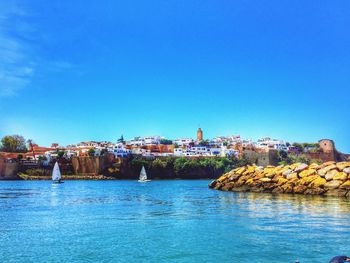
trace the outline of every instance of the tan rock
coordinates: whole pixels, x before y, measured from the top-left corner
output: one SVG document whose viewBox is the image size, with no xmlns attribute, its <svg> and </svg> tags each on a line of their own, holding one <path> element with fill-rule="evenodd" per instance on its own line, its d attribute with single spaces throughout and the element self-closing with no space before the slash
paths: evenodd
<svg viewBox="0 0 350 263">
<path fill-rule="evenodd" d="M 284 191 L 282 187 L 280 186 L 277 187 L 272 190 L 272 193 L 283 193 Z"/>
<path fill-rule="evenodd" d="M 246 183 L 248 185 L 252 185 L 254 183 L 254 179 L 252 178 L 251 178 L 247 180 Z"/>
<path fill-rule="evenodd" d="M 327 182 L 326 179 L 323 178 L 319 176 L 317 176 L 317 178 L 313 180 L 310 184 L 310 187 L 316 188 L 324 186 Z"/>
<path fill-rule="evenodd" d="M 347 181 L 340 186 L 341 189 L 350 189 L 350 180 Z"/>
<path fill-rule="evenodd" d="M 316 170 L 314 169 L 309 169 L 311 168 L 307 169 L 303 171 L 302 170 L 299 174 L 299 177 L 303 178 L 304 177 L 316 174 Z"/>
<path fill-rule="evenodd" d="M 269 178 L 266 177 L 259 179 L 261 182 L 269 182 L 272 180 Z"/>
<path fill-rule="evenodd" d="M 319 169 L 322 169 L 328 166 L 333 165 L 336 163 L 333 161 L 327 161 L 329 162 L 325 162 L 318 166 Z"/>
<path fill-rule="evenodd" d="M 309 184 L 314 180 L 318 178 L 318 176 L 314 175 L 310 175 L 312 176 L 304 177 L 303 178 L 299 180 L 299 183 L 303 185 L 307 185 Z"/>
<path fill-rule="evenodd" d="M 293 173 L 292 173 L 286 176 L 288 177 L 285 177 L 289 180 L 294 178 L 298 178 L 298 174 L 295 172 Z"/>
<path fill-rule="evenodd" d="M 325 189 L 335 189 L 339 187 L 342 183 L 341 181 L 337 180 L 333 180 L 328 182 L 324 185 Z"/>
<path fill-rule="evenodd" d="M 323 177 L 324 177 L 328 171 L 335 169 L 337 169 L 337 166 L 334 164 L 327 166 L 319 170 L 318 170 L 317 174 Z"/>
<path fill-rule="evenodd" d="M 263 172 L 263 169 L 265 169 L 261 166 L 256 166 L 255 171 L 256 172 Z"/>
<path fill-rule="evenodd" d="M 296 166 L 297 168 L 300 164 L 301 166 L 301 163 L 294 163 L 290 165 L 290 169 L 294 171 L 295 168 L 296 170 Z"/>
<path fill-rule="evenodd" d="M 264 174 L 266 178 L 267 177 L 272 178 L 276 173 L 275 167 L 271 166 L 267 166 L 264 170 Z"/>
<path fill-rule="evenodd" d="M 214 187 L 213 189 L 218 190 L 220 190 L 221 189 L 223 185 L 218 182 Z"/>
<path fill-rule="evenodd" d="M 286 177 L 290 174 L 294 172 L 293 171 L 292 169 L 286 169 L 286 170 L 282 172 L 282 174 L 285 178 Z"/>
<path fill-rule="evenodd" d="M 277 185 L 280 186 L 288 182 L 288 180 L 282 177 L 278 180 Z"/>
<path fill-rule="evenodd" d="M 282 187 L 284 193 L 293 193 L 293 184 L 287 183 L 281 186 L 281 189 Z"/>
<path fill-rule="evenodd" d="M 336 170 L 331 170 L 327 172 L 325 176 L 325 179 L 328 181 L 332 180 L 334 176 L 338 174 L 338 171 Z"/>
<path fill-rule="evenodd" d="M 298 178 L 290 178 L 292 179 L 288 180 L 288 183 L 293 184 L 294 187 L 297 183 L 298 183 L 300 179 Z"/>
<path fill-rule="evenodd" d="M 338 172 L 333 178 L 333 180 L 338 180 L 345 181 L 347 179 L 348 175 L 344 172 Z"/>
<path fill-rule="evenodd" d="M 325 193 L 326 191 L 326 190 L 319 187 L 314 187 L 316 188 L 310 188 L 305 191 L 304 194 L 317 195 L 321 195 Z"/>
<path fill-rule="evenodd" d="M 344 172 L 348 174 L 350 174 L 350 168 L 344 168 L 343 171 Z"/>
<path fill-rule="evenodd" d="M 243 173 L 246 169 L 246 167 L 242 167 L 240 168 L 236 171 L 235 172 L 235 173 L 240 175 L 243 174 Z"/>
<path fill-rule="evenodd" d="M 318 169 L 319 165 L 317 163 L 313 163 L 309 165 L 308 169 Z"/>
<path fill-rule="evenodd" d="M 301 194 L 305 192 L 307 190 L 307 186 L 301 185 L 297 185 L 299 186 L 296 186 L 293 188 L 293 192 L 297 194 Z"/>
<path fill-rule="evenodd" d="M 294 172 L 298 172 L 297 173 L 302 171 L 306 169 L 308 166 L 307 164 L 303 163 L 299 164 L 294 170 Z"/>
<path fill-rule="evenodd" d="M 345 168 L 350 167 L 350 162 L 340 162 L 336 163 L 337 168 L 341 171 L 343 171 Z"/>
<path fill-rule="evenodd" d="M 241 174 L 243 175 L 247 175 L 255 172 L 255 168 L 257 167 L 254 166 L 247 166 L 246 170 Z"/>
</svg>

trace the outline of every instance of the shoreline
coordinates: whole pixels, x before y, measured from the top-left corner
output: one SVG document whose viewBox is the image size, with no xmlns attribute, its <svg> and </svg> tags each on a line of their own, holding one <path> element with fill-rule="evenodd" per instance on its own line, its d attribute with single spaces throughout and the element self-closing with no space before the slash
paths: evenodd
<svg viewBox="0 0 350 263">
<path fill-rule="evenodd" d="M 109 177 L 102 175 L 62 175 L 62 180 L 65 181 L 74 181 L 72 180 L 81 181 L 133 181 L 138 180 L 138 178 L 121 178 Z M 0 180 L 1 181 L 52 181 L 51 176 L 32 176 L 24 174 L 19 174 L 17 179 L 6 179 Z M 214 180 L 214 178 L 210 178 L 206 177 L 207 178 L 170 178 L 172 179 L 166 178 L 150 178 L 151 181 L 160 181 L 187 180 Z"/>
</svg>

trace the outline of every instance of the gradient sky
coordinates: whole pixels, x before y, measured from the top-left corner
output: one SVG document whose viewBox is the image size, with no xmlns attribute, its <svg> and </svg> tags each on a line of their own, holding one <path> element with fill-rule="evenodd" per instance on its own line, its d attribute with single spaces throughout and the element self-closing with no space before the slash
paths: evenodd
<svg viewBox="0 0 350 263">
<path fill-rule="evenodd" d="M 160 135 L 171 138 L 180 137 L 195 137 L 196 129 L 201 126 L 206 138 L 221 135 L 239 134 L 245 138 L 256 139 L 264 135 L 291 141 L 312 142 L 324 138 L 334 139 L 339 150 L 350 153 L 350 0 L 301 1 L 265 0 L 237 1 L 225 0 L 127 1 L 28 1 L 13 1 L 1 0 L 0 5 L 0 136 L 8 134 L 20 134 L 42 145 L 76 143 L 83 140 L 117 140 L 122 133 L 127 138 L 139 135 Z"/>
</svg>

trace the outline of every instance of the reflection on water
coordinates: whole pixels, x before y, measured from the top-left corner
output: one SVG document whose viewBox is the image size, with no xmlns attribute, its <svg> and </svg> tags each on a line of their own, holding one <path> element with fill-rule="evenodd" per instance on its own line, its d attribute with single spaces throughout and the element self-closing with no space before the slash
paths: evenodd
<svg viewBox="0 0 350 263">
<path fill-rule="evenodd" d="M 52 186 L 50 182 L 0 182 L 0 254 L 6 257 L 9 262 L 132 262 L 163 262 L 236 262 L 249 263 L 254 256 L 256 262 L 293 262 L 297 257 L 303 262 L 325 262 L 335 254 L 346 254 L 348 249 L 346 240 L 350 240 L 350 209 L 348 200 L 330 197 L 291 195 L 277 195 L 265 193 L 234 193 L 214 191 L 207 188 L 208 181 L 153 181 L 146 185 L 131 181 L 70 181 L 63 184 Z"/>
</svg>

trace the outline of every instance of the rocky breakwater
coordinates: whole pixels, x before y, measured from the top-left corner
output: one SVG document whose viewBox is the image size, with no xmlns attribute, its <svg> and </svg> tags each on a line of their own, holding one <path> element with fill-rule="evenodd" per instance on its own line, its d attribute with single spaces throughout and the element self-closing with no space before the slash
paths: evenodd
<svg viewBox="0 0 350 263">
<path fill-rule="evenodd" d="M 350 162 L 327 162 L 320 165 L 314 164 L 295 163 L 290 165 L 272 166 L 263 167 L 255 166 L 246 166 L 237 168 L 223 175 L 209 184 L 209 188 L 225 191 L 240 191 L 263 192 L 293 194 L 300 194 L 321 195 L 347 197 L 350 198 Z"/>
</svg>

